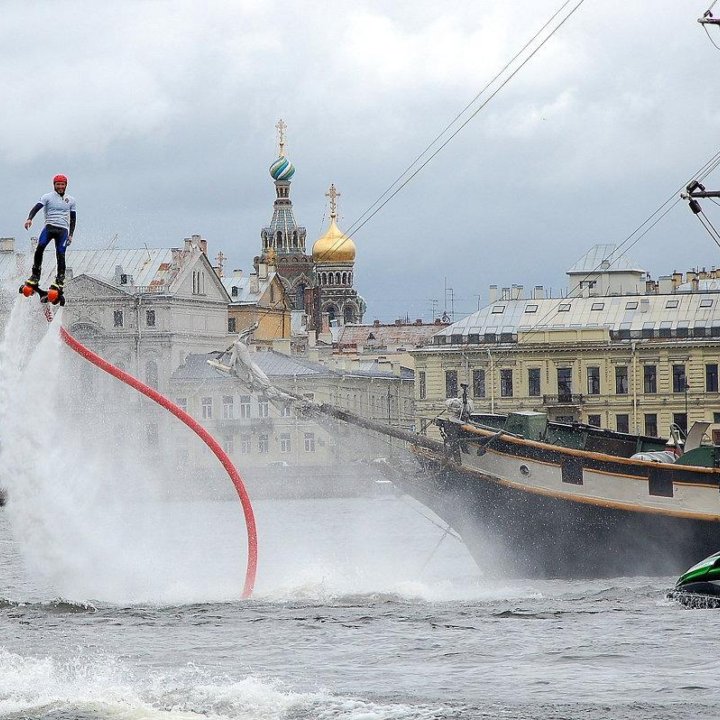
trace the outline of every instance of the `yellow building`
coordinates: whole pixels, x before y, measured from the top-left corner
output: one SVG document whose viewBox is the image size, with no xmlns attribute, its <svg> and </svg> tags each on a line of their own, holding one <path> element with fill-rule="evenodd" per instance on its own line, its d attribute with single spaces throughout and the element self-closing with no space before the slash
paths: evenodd
<svg viewBox="0 0 720 720">
<path fill-rule="evenodd" d="M 645 294 L 618 294 L 618 277 L 610 277 L 609 284 L 592 285 L 590 270 L 584 273 L 583 297 L 545 298 L 540 287 L 523 299 L 521 288 L 506 289 L 485 308 L 435 334 L 430 345 L 413 352 L 416 365 L 416 405 L 419 427 L 426 426 L 445 408 L 445 399 L 462 395 L 464 385 L 476 412 L 505 413 L 523 408 L 547 412 L 551 420 L 583 423 L 655 436 L 666 435 L 671 422 L 687 429 L 694 421 L 720 422 L 718 368 L 720 361 L 720 280 L 712 273 L 692 272 L 685 278 L 677 273 L 656 283 L 643 280 Z M 642 272 L 625 267 L 622 271 L 624 281 Z"/>
<path fill-rule="evenodd" d="M 255 344 L 271 346 L 273 340 L 291 338 L 291 307 L 284 286 L 273 267 L 260 262 L 257 272 L 244 276 L 241 270 L 237 270 L 230 276 L 221 279 L 230 297 L 228 308 L 228 333 L 235 334 L 258 322 L 258 327 L 253 336 Z"/>
</svg>

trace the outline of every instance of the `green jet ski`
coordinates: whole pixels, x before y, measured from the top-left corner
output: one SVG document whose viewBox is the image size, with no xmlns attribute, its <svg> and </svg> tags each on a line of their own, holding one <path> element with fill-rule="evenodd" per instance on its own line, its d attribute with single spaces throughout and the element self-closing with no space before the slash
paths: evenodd
<svg viewBox="0 0 720 720">
<path fill-rule="evenodd" d="M 685 572 L 678 580 L 673 590 L 668 594 L 669 598 L 679 601 L 687 607 L 698 608 L 720 608 L 720 552 L 717 552 L 698 563 Z"/>
</svg>

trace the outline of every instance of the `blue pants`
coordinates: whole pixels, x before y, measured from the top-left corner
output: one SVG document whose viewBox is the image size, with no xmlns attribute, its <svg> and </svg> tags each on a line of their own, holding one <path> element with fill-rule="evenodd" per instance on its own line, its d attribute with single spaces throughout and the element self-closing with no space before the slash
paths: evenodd
<svg viewBox="0 0 720 720">
<path fill-rule="evenodd" d="M 51 225 L 46 225 L 43 229 L 38 240 L 38 245 L 34 255 L 32 272 L 34 276 L 40 277 L 43 256 L 45 249 L 52 239 L 55 243 L 57 265 L 57 280 L 62 283 L 64 279 L 66 268 L 65 255 L 69 234 L 67 229 Z"/>
</svg>

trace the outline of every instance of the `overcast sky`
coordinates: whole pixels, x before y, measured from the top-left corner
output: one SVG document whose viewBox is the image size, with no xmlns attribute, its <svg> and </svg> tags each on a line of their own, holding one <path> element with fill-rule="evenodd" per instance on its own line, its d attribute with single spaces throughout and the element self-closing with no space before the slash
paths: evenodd
<svg viewBox="0 0 720 720">
<path fill-rule="evenodd" d="M 0 236 L 15 236 L 22 248 L 30 243 L 22 221 L 56 172 L 67 173 L 78 207 L 77 248 L 176 246 L 194 232 L 207 238 L 211 259 L 221 250 L 229 258 L 224 268 L 249 270 L 260 249 L 260 229 L 271 221 L 274 187 L 267 170 L 277 154 L 275 125 L 280 117 L 288 124 L 287 155 L 296 168 L 291 190 L 296 220 L 308 230 L 308 251 L 327 226 L 327 189 L 332 181 L 339 189 L 340 228 L 349 228 L 562 4 L 562 0 L 475 0 L 453 5 L 426 0 L 293 2 L 268 0 L 107 2 L 3 1 L 0 163 L 5 188 L 0 207 Z M 368 302 L 367 322 L 408 316 L 428 321 L 453 301 L 456 319 L 487 303 L 489 284 L 552 287 L 554 294 L 566 285 L 564 272 L 595 243 L 622 241 L 720 149 L 720 54 L 697 21 L 711 0 L 633 2 L 622 0 L 585 0 L 584 4 L 498 95 L 392 200 L 353 236 L 357 249 L 355 286 Z M 627 254 L 654 275 L 719 264 L 717 247 L 682 202 Z M 706 202 L 707 213 L 720 227 L 720 209 Z M 708 177 L 706 185 L 720 188 L 720 171 Z M 709 31 L 720 46 L 720 26 Z"/>
</svg>

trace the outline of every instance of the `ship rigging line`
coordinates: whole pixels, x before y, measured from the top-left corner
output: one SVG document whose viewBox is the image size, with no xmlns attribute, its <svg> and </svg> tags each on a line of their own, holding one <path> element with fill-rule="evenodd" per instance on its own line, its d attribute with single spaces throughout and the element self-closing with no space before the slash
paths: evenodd
<svg viewBox="0 0 720 720">
<path fill-rule="evenodd" d="M 321 259 L 333 253 L 355 234 L 387 204 L 445 148 L 490 102 L 538 52 L 583 4 L 585 0 L 580 0 L 550 31 L 540 42 L 479 106 L 435 149 L 412 173 L 408 175 L 421 159 L 442 137 L 488 88 L 501 78 L 506 71 L 527 49 L 569 4 L 572 0 L 566 0 L 554 14 L 473 99 L 446 127 L 407 168 L 358 219 L 351 224 L 344 236 L 335 241 L 331 247 L 326 250 Z"/>
</svg>

